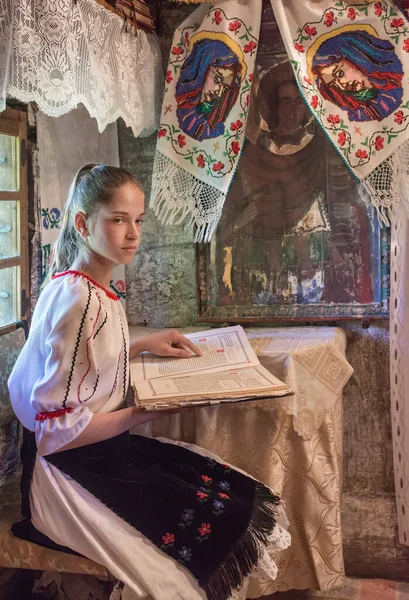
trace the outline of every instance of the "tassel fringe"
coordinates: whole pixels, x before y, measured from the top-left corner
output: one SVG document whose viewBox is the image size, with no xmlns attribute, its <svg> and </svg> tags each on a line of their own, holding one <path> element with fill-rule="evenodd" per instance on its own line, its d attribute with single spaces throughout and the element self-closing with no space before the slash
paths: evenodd
<svg viewBox="0 0 409 600">
<path fill-rule="evenodd" d="M 220 190 L 207 183 L 201 181 L 196 177 L 182 169 L 179 165 L 157 150 L 154 163 L 152 190 L 150 201 L 150 206 L 160 221 L 165 225 L 179 225 L 184 224 L 186 228 L 195 227 L 195 242 L 209 242 L 218 224 L 222 211 L 223 206 L 228 190 Z"/>
<path fill-rule="evenodd" d="M 207 580 L 202 586 L 210 600 L 227 600 L 254 568 L 260 558 L 262 547 L 267 545 L 268 539 L 276 525 L 275 507 L 279 505 L 281 499 L 272 493 L 269 488 L 257 482 L 255 490 L 253 511 L 248 528 L 213 574 Z"/>
</svg>

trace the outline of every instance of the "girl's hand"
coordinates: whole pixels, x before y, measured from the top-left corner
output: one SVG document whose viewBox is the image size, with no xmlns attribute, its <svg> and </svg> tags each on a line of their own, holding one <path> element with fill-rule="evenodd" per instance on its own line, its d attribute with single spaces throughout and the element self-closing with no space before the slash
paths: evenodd
<svg viewBox="0 0 409 600">
<path fill-rule="evenodd" d="M 189 358 L 192 356 L 191 351 L 198 356 L 202 356 L 200 350 L 188 339 L 176 330 L 166 331 L 152 334 L 146 337 L 131 342 L 131 358 L 144 351 L 150 352 L 159 356 L 171 356 L 183 358 Z"/>
</svg>

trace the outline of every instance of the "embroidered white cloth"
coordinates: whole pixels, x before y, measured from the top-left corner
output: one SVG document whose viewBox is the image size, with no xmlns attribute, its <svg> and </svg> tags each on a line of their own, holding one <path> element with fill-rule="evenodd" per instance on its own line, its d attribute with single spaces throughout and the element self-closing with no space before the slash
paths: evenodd
<svg viewBox="0 0 409 600">
<path fill-rule="evenodd" d="M 40 112 L 36 114 L 38 149 L 39 181 L 39 189 L 41 208 L 41 217 L 40 228 L 41 238 L 43 279 L 46 275 L 53 245 L 59 234 L 63 206 L 67 197 L 70 184 L 77 170 L 87 163 L 98 163 L 119 166 L 119 157 L 117 127 L 116 123 L 108 125 L 102 134 L 98 133 L 96 123 L 89 115 L 83 106 L 57 118 L 48 117 Z M 111 283 L 111 287 L 120 298 L 125 308 L 126 298 L 125 267 L 119 264 L 113 271 Z"/>
<path fill-rule="evenodd" d="M 191 14 L 175 32 L 166 75 L 166 83 L 153 174 L 151 205 L 161 221 L 168 224 L 185 222 L 196 226 L 196 241 L 209 241 L 221 215 L 223 205 L 240 156 L 247 119 L 261 17 L 261 0 L 247 0 L 239 3 L 235 0 L 221 0 L 213 5 L 204 4 Z"/>
<path fill-rule="evenodd" d="M 396 181 L 391 173 L 393 169 L 385 159 L 393 158 L 394 152 L 409 140 L 409 82 L 405 69 L 409 62 L 409 27 L 405 16 L 391 0 L 356 2 L 341 0 L 331 3 L 326 0 L 273 0 L 272 5 L 300 90 L 313 113 L 354 175 L 363 181 L 382 220 L 388 224 L 388 210 L 397 200 Z"/>
<path fill-rule="evenodd" d="M 55 117 L 63 115 L 82 103 L 97 121 L 100 133 L 109 124 L 122 117 L 127 125 L 131 127 L 135 136 L 151 133 L 157 126 L 160 109 L 160 98 L 162 86 L 161 58 L 156 36 L 139 30 L 136 36 L 123 31 L 124 21 L 92 0 L 0 0 L 0 111 L 4 110 L 7 94 L 23 102 L 35 101 L 44 114 Z"/>
</svg>

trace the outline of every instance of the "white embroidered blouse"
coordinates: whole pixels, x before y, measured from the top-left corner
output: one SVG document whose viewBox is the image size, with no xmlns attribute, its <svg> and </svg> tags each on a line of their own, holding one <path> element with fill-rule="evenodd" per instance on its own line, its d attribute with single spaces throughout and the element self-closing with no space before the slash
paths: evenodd
<svg viewBox="0 0 409 600">
<path fill-rule="evenodd" d="M 105 413 L 115 411 L 123 402 L 127 391 L 129 375 L 129 335 L 125 313 L 117 296 L 78 271 L 68 271 L 56 275 L 41 294 L 34 311 L 29 337 L 16 363 L 8 382 L 13 409 L 19 419 L 28 430 L 35 431 L 39 455 L 46 455 L 59 449 L 71 442 L 88 426 L 94 412 Z"/>
</svg>

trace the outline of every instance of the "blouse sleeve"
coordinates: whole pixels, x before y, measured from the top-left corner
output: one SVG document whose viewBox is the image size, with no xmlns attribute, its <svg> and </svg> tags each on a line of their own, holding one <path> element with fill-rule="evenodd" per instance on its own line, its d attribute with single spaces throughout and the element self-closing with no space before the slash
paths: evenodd
<svg viewBox="0 0 409 600">
<path fill-rule="evenodd" d="M 87 390 L 92 382 L 97 385 L 99 376 L 97 356 L 93 342 L 93 331 L 96 321 L 90 292 L 79 282 L 71 286 L 70 294 L 54 298 L 53 306 L 50 308 L 47 323 L 48 333 L 45 338 L 46 354 L 44 373 L 36 382 L 33 388 L 30 401 L 33 408 L 36 412 L 35 432 L 38 451 L 40 455 L 46 455 L 54 452 L 76 439 L 88 425 L 92 417 L 92 413 L 85 403 L 90 394 Z"/>
</svg>

